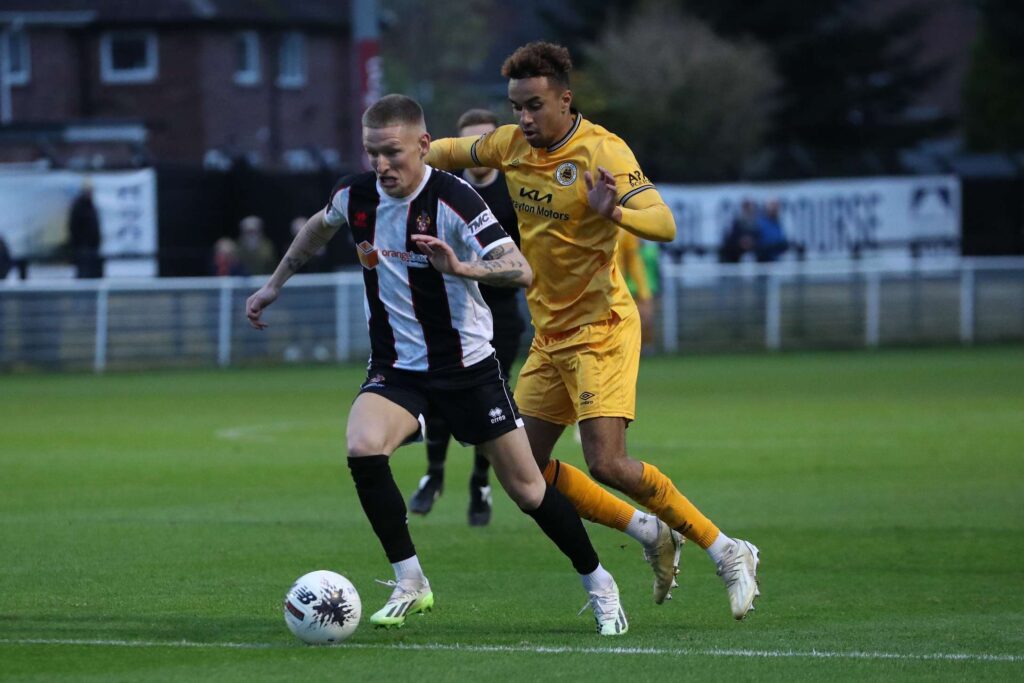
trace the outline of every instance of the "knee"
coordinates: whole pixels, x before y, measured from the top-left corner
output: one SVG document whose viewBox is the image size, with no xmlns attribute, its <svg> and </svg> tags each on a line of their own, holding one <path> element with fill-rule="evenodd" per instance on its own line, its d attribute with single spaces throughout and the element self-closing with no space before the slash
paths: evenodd
<svg viewBox="0 0 1024 683">
<path fill-rule="evenodd" d="M 519 482 L 506 488 L 506 492 L 512 500 L 519 508 L 525 512 L 531 512 L 539 508 L 543 500 L 546 489 L 546 485 L 542 480 L 539 482 Z"/>
<path fill-rule="evenodd" d="M 590 463 L 589 468 L 591 474 L 595 480 L 602 484 L 615 488 L 622 491 L 627 485 L 624 466 L 625 462 L 623 459 L 601 458 Z"/>
<path fill-rule="evenodd" d="M 360 457 L 373 455 L 386 454 L 383 437 L 367 431 L 355 429 L 348 432 L 346 436 L 348 457 Z"/>
</svg>

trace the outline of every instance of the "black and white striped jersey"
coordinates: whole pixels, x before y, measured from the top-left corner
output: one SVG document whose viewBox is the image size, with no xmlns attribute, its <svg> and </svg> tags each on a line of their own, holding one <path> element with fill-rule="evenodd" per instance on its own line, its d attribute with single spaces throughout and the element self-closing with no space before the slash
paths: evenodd
<svg viewBox="0 0 1024 683">
<path fill-rule="evenodd" d="M 479 260 L 497 246 L 513 242 L 477 193 L 464 180 L 428 166 L 419 187 L 406 198 L 394 199 L 382 191 L 373 172 L 344 177 L 335 188 L 325 211 L 325 221 L 334 226 L 348 222 L 363 270 L 365 311 L 371 340 L 371 363 L 412 371 L 443 370 L 470 366 L 491 355 L 492 319 L 476 281 L 437 272 L 411 239 L 414 234 L 431 234 L 447 242 L 461 261 Z"/>
</svg>

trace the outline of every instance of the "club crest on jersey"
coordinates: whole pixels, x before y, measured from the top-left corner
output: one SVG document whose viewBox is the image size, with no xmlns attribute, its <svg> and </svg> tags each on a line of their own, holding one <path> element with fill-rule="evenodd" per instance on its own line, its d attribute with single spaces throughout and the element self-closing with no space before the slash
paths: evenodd
<svg viewBox="0 0 1024 683">
<path fill-rule="evenodd" d="M 378 265 L 379 261 L 378 253 L 374 245 L 364 240 L 357 245 L 357 250 L 358 258 L 361 264 L 365 269 L 372 270 Z"/>
<path fill-rule="evenodd" d="M 429 231 L 431 225 L 431 221 L 430 217 L 424 209 L 416 219 L 415 224 L 416 230 L 420 233 L 425 233 Z"/>
<path fill-rule="evenodd" d="M 555 178 L 558 183 L 563 186 L 568 186 L 573 184 L 577 178 L 578 174 L 577 166 L 573 162 L 569 161 L 563 163 L 558 166 L 555 172 Z"/>
</svg>

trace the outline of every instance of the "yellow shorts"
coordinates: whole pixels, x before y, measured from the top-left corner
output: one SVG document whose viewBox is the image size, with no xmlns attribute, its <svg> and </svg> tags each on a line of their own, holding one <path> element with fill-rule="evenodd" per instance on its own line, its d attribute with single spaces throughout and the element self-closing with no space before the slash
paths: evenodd
<svg viewBox="0 0 1024 683">
<path fill-rule="evenodd" d="M 536 334 L 516 383 L 515 400 L 522 414 L 565 425 L 592 417 L 622 417 L 632 420 L 635 416 L 636 385 L 641 345 L 641 327 L 638 315 L 633 314 L 622 320 L 616 314 L 610 319 L 582 326 L 573 330 L 552 335 Z"/>
</svg>

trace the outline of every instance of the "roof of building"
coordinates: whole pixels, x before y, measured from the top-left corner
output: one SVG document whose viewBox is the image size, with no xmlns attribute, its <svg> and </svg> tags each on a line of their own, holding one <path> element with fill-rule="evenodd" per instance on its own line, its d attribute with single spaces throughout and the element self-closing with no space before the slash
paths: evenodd
<svg viewBox="0 0 1024 683">
<path fill-rule="evenodd" d="M 18 19 L 27 24 L 142 24 L 165 23 L 213 23 L 265 25 L 291 25 L 336 27 L 349 25 L 349 0 L 150 0 L 144 2 L 125 2 L 121 0 L 0 0 L 0 22 L 6 23 Z"/>
</svg>

